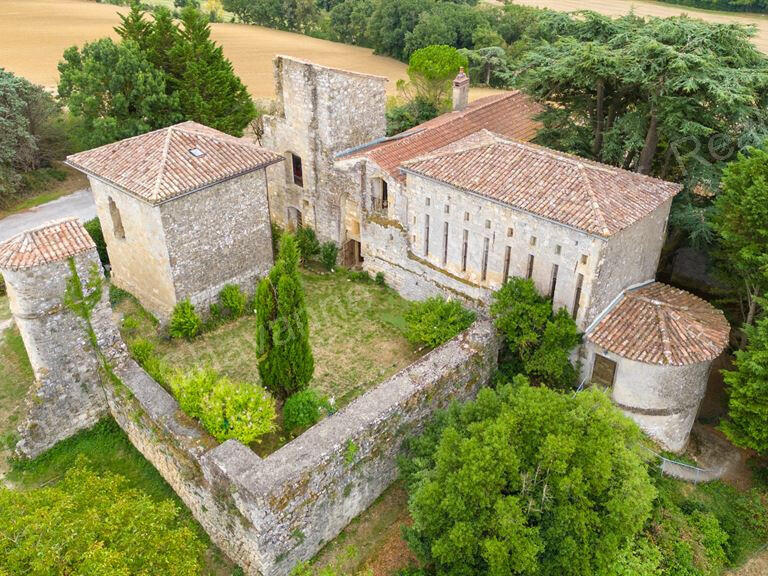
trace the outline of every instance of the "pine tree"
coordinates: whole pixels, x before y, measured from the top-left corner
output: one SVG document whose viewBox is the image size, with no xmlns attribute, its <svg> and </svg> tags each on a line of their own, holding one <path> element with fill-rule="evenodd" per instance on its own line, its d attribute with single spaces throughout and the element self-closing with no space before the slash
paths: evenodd
<svg viewBox="0 0 768 576">
<path fill-rule="evenodd" d="M 182 10 L 181 17 L 183 28 L 179 31 L 178 41 L 171 52 L 171 61 L 185 63 L 179 77 L 174 78 L 174 84 L 180 99 L 183 115 L 187 118 L 240 137 L 244 129 L 256 114 L 255 106 L 246 88 L 234 72 L 231 62 L 224 57 L 221 47 L 216 45 L 210 38 L 210 27 L 207 18 L 194 8 L 189 7 Z"/>
<path fill-rule="evenodd" d="M 309 341 L 309 328 L 304 293 L 298 270 L 299 254 L 294 236 L 285 234 L 281 237 L 279 259 L 266 278 L 259 284 L 256 297 L 257 321 L 257 344 L 260 357 L 259 371 L 263 385 L 279 398 L 284 399 L 306 388 L 314 373 L 314 360 Z"/>
</svg>

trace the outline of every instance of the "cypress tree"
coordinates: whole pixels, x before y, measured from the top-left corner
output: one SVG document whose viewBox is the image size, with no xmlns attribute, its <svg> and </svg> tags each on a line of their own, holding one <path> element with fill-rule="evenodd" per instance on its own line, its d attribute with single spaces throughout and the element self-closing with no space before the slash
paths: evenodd
<svg viewBox="0 0 768 576">
<path fill-rule="evenodd" d="M 288 234 L 281 236 L 279 258 L 268 275 L 259 284 L 256 296 L 257 322 L 257 342 L 259 357 L 259 372 L 263 385 L 279 398 L 283 399 L 306 388 L 314 373 L 314 360 L 309 341 L 308 318 L 304 294 L 298 271 L 299 256 L 295 238 Z"/>
</svg>

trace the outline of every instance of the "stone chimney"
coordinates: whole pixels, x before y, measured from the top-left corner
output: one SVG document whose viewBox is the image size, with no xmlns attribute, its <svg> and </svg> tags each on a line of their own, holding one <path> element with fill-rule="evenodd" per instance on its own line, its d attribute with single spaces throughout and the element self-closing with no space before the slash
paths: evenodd
<svg viewBox="0 0 768 576">
<path fill-rule="evenodd" d="M 453 111 L 464 109 L 468 103 L 469 85 L 470 81 L 468 76 L 464 73 L 464 68 L 461 66 L 459 72 L 453 81 Z"/>
</svg>

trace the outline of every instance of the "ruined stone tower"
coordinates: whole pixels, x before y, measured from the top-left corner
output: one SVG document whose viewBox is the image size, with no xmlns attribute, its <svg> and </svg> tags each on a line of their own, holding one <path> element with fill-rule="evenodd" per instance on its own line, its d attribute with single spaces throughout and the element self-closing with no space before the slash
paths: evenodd
<svg viewBox="0 0 768 576">
<path fill-rule="evenodd" d="M 17 446 L 17 453 L 32 458 L 74 433 L 91 426 L 107 413 L 107 403 L 101 383 L 99 361 L 92 344 L 87 322 L 67 306 L 65 295 L 74 267 L 86 295 L 93 295 L 92 315 L 101 319 L 111 314 L 105 293 L 106 287 L 101 288 L 103 276 L 94 243 L 81 224 L 75 219 L 66 219 L 24 232 L 0 245 L 0 268 L 7 286 L 11 311 L 22 336 L 36 379 L 27 399 L 27 414 L 20 428 L 21 439 Z"/>
</svg>

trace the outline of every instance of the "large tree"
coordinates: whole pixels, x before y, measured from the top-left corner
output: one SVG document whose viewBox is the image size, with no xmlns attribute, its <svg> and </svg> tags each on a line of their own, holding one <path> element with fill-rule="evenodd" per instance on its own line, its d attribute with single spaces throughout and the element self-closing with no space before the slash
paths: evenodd
<svg viewBox="0 0 768 576">
<path fill-rule="evenodd" d="M 768 455 L 768 316 L 762 316 L 754 325 L 745 327 L 747 342 L 746 348 L 736 352 L 735 369 L 723 373 L 729 396 L 729 419 L 723 422 L 722 427 L 728 437 L 737 445 L 754 450 L 763 455 Z"/>
<path fill-rule="evenodd" d="M 761 148 L 750 148 L 724 169 L 721 190 L 715 202 L 712 220 L 712 225 L 718 237 L 718 263 L 741 295 L 744 321 L 747 325 L 752 325 L 758 306 L 758 296 L 768 293 L 768 142 Z"/>
<path fill-rule="evenodd" d="M 259 357 L 259 371 L 263 385 L 279 398 L 284 399 L 306 388 L 314 373 L 314 360 L 309 340 L 309 327 L 304 293 L 298 270 L 299 253 L 296 241 L 292 235 L 285 234 L 280 237 L 279 257 L 271 271 L 259 284 L 256 295 L 257 325 L 257 342 Z"/>
<path fill-rule="evenodd" d="M 417 50 L 411 54 L 407 71 L 409 83 L 399 82 L 398 87 L 403 94 L 410 100 L 417 100 L 431 104 L 439 111 L 450 109 L 451 101 L 451 85 L 460 68 L 467 66 L 467 57 L 451 46 L 445 45 L 432 45 Z"/>
<path fill-rule="evenodd" d="M 435 4 L 435 0 L 378 0 L 369 20 L 367 35 L 376 53 L 387 55 L 403 60 L 406 58 L 405 43 L 406 34 L 415 28 L 419 21 L 421 14 L 430 10 Z"/>
<path fill-rule="evenodd" d="M 749 42 L 755 30 L 736 25 L 708 23 L 686 17 L 645 19 L 630 15 L 616 19 L 590 12 L 584 12 L 571 16 L 542 13 L 539 19 L 542 37 L 552 38 L 533 49 L 521 63 L 521 86 L 546 106 L 540 140 L 545 144 L 644 173 L 679 179 L 712 177 L 711 165 L 716 165 L 725 148 L 755 132 L 765 129 L 768 80 L 768 60 Z M 710 148 L 710 137 L 717 139 Z"/>
<path fill-rule="evenodd" d="M 128 40 L 117 43 L 107 37 L 86 45 L 80 50 L 76 47 L 67 48 L 58 67 L 60 75 L 58 94 L 66 104 L 71 114 L 82 121 L 78 129 L 79 140 L 85 147 L 93 147 L 169 125 L 180 120 L 178 99 L 166 92 L 166 75 L 153 65 L 135 42 Z"/>
<path fill-rule="evenodd" d="M 616 563 L 623 558 L 651 513 L 655 493 L 640 452 L 641 435 L 637 427 L 614 407 L 608 397 L 598 390 L 590 390 L 574 397 L 543 388 L 532 388 L 518 376 L 515 384 L 482 390 L 475 401 L 442 414 L 423 436 L 409 442 L 400 468 L 406 481 L 413 524 L 407 531 L 407 542 L 431 574 L 464 576 L 478 574 L 494 576 L 526 575 L 575 576 L 613 574 Z"/>
<path fill-rule="evenodd" d="M 185 576 L 201 573 L 204 547 L 193 524 L 179 518 L 179 506 L 171 500 L 159 501 L 138 490 L 129 487 L 125 478 L 111 473 L 97 474 L 82 461 L 65 473 L 64 477 L 55 485 L 26 491 L 0 488 L 0 574 L 80 574 L 99 575 L 162 574 L 170 576 Z"/>
</svg>

